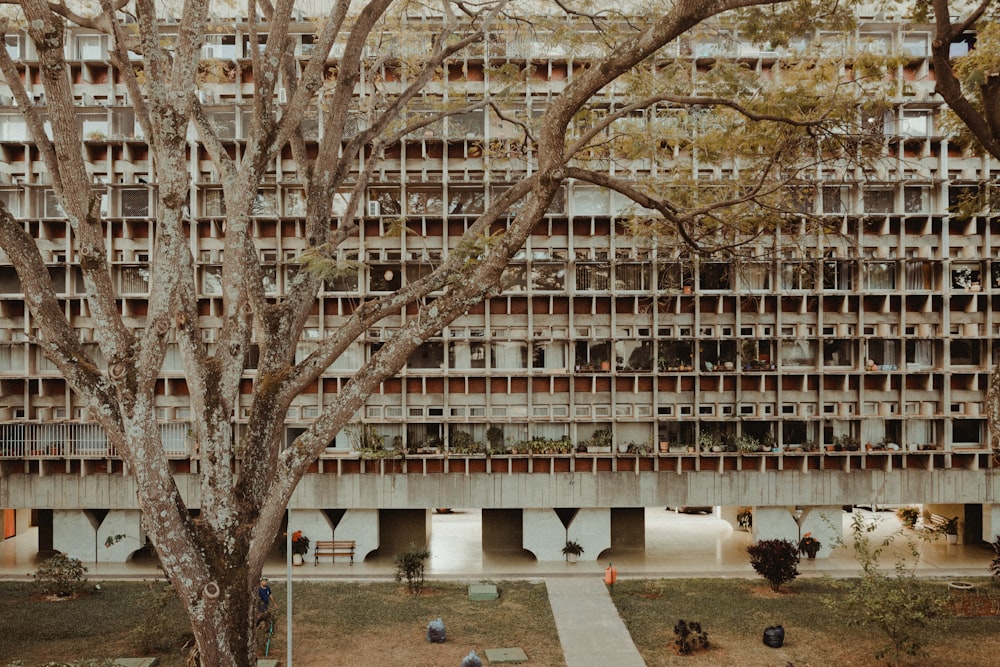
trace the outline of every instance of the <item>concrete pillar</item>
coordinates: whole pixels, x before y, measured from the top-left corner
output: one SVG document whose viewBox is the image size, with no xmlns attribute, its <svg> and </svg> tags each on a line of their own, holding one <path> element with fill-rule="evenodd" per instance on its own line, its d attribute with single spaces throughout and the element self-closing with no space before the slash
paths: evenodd
<svg viewBox="0 0 1000 667">
<path fill-rule="evenodd" d="M 53 548 L 81 561 L 93 563 L 97 561 L 97 535 L 98 523 L 94 516 L 81 510 L 63 510 L 55 509 L 53 513 Z"/>
<path fill-rule="evenodd" d="M 368 555 L 380 548 L 379 537 L 380 531 L 379 511 L 374 509 L 353 509 L 346 511 L 334 530 L 335 538 L 339 540 L 352 540 L 356 541 L 355 552 L 355 562 L 363 562 Z"/>
<path fill-rule="evenodd" d="M 797 544 L 799 539 L 799 528 L 793 514 L 794 508 L 789 506 L 753 506 L 752 537 L 754 542 L 775 539 L 789 539 Z"/>
<path fill-rule="evenodd" d="M 557 561 L 565 559 L 562 550 L 567 540 L 577 541 L 584 550 L 579 560 L 596 560 L 602 552 L 611 546 L 611 511 L 607 508 L 591 508 L 578 510 L 571 520 L 567 528 L 553 509 L 523 509 L 523 547 L 532 552 L 538 561 Z"/>
<path fill-rule="evenodd" d="M 821 543 L 821 547 L 817 554 L 817 558 L 826 558 L 830 556 L 832 549 L 843 539 L 843 522 L 841 516 L 843 512 L 843 508 L 839 506 L 817 506 L 813 507 L 805 507 L 798 521 L 799 529 L 799 539 L 808 532 Z"/>
<path fill-rule="evenodd" d="M 141 526 L 141 513 L 137 510 L 112 510 L 105 513 L 83 510 L 52 510 L 52 529 L 53 541 L 52 548 L 84 562 L 104 562 L 123 563 L 145 544 L 145 536 Z"/>
<path fill-rule="evenodd" d="M 1000 505 L 996 504 L 984 504 L 982 507 L 982 530 L 980 536 L 982 540 L 992 543 L 1000 538 Z"/>
<path fill-rule="evenodd" d="M 419 548 L 427 546 L 430 542 L 431 528 L 431 516 L 429 511 L 422 509 L 384 509 L 378 511 L 379 550 L 385 554 L 394 555 L 407 550 L 413 545 Z"/>
<path fill-rule="evenodd" d="M 145 542 L 145 535 L 141 526 L 141 512 L 137 510 L 110 510 L 97 527 L 97 562 L 122 563 L 126 562 L 134 552 L 142 548 Z"/>
</svg>

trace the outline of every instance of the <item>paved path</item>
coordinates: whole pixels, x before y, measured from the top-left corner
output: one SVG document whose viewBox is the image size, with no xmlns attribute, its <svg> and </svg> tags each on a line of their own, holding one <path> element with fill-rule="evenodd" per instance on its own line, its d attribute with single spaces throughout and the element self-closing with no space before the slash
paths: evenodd
<svg viewBox="0 0 1000 667">
<path fill-rule="evenodd" d="M 588 577 L 565 577 L 545 579 L 550 603 L 567 667 L 645 667 L 645 663 L 637 650 L 629 633 L 620 617 L 601 576 Z"/>
</svg>

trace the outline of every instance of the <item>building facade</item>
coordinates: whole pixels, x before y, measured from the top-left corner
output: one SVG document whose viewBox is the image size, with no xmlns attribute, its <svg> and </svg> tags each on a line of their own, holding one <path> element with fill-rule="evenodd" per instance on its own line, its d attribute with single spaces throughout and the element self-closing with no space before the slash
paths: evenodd
<svg viewBox="0 0 1000 667">
<path fill-rule="evenodd" d="M 632 209 L 623 198 L 582 182 L 568 183 L 507 273 L 504 289 L 421 346 L 400 374 L 369 399 L 355 426 L 340 433 L 302 485 L 293 503 L 298 525 L 357 539 L 364 553 L 393 546 L 391 535 L 425 535 L 427 510 L 447 506 L 484 508 L 484 547 L 525 547 L 541 558 L 558 558 L 565 536 L 578 537 L 594 558 L 608 548 L 641 548 L 642 506 L 715 504 L 733 519 L 739 506 L 754 507 L 758 535 L 796 535 L 804 525 L 820 536 L 830 530 L 821 517 L 848 503 L 922 503 L 938 512 L 964 515 L 969 539 L 993 537 L 995 483 L 984 401 L 1000 332 L 1000 224 L 990 211 L 955 214 L 963 196 L 992 182 L 997 164 L 948 143 L 930 65 L 930 28 L 867 16 L 853 33 L 813 35 L 829 47 L 901 54 L 891 75 L 899 84 L 896 106 L 879 116 L 885 154 L 871 173 L 834 174 L 819 167 L 806 175 L 818 188 L 809 213 L 837 221 L 838 234 L 816 234 L 793 222 L 767 238 L 768 258 L 740 265 L 641 243 L 627 225 Z M 365 298 L 397 289 L 436 266 L 489 201 L 533 169 L 511 126 L 480 110 L 449 117 L 387 149 L 367 198 L 363 230 L 341 250 L 341 259 L 359 263 L 359 272 L 327 280 L 299 348 L 302 359 Z M 123 559 L 142 542 L 125 467 L 35 341 L 36 330 L 12 265 L 0 254 L 0 505 L 43 510 L 45 544 L 89 557 L 82 545 L 132 526 L 135 537 L 92 559 Z M 143 328 L 155 229 L 156 175 L 122 79 L 107 59 L 107 36 L 80 30 L 67 40 L 86 158 L 103 200 L 107 246 L 123 315 L 132 327 Z M 56 289 L 83 341 L 98 355 L 72 236 L 18 108 L 0 89 L 0 198 L 39 243 Z M 542 43 L 511 34 L 497 36 L 482 53 L 451 62 L 430 90 L 446 100 L 482 98 L 499 63 L 533 63 L 535 74 L 519 91 L 518 109 L 529 115 L 557 96 L 580 62 Z M 257 197 L 252 217 L 269 295 L 279 297 L 302 262 L 304 196 L 289 152 L 276 161 Z M 191 132 L 190 244 L 196 261 L 203 340 L 211 349 L 221 323 L 224 203 L 218 174 Z M 206 75 L 198 94 L 219 136 L 237 154 L 246 135 L 252 97 L 247 26 L 230 22 L 226 31 L 211 33 L 203 49 Z M 188 437 L 191 416 L 179 353 L 173 345 L 163 365 L 158 409 L 164 443 L 181 480 L 197 475 L 198 455 Z M 404 313 L 367 332 L 287 415 L 287 440 L 299 434 L 404 319 Z M 675 44 L 673 55 L 696 68 L 711 58 L 732 57 L 763 73 L 806 41 L 773 52 L 719 32 Z M 32 45 L 24 34 L 7 34 L 6 49 L 25 67 L 37 105 L 45 104 Z M 296 55 L 308 56 L 314 37 L 311 22 L 296 23 Z M 691 169 L 706 184 L 729 178 L 723 167 L 704 163 Z M 312 147 L 325 130 L 319 113 L 306 129 Z M 237 438 L 250 410 L 247 401 L 232 418 Z M 392 84 L 391 70 L 369 72 L 370 80 Z M 386 233 L 404 217 L 407 234 Z M 254 353 L 249 354 L 246 374 L 254 377 Z M 639 165 L 635 178 L 657 175 Z"/>
</svg>

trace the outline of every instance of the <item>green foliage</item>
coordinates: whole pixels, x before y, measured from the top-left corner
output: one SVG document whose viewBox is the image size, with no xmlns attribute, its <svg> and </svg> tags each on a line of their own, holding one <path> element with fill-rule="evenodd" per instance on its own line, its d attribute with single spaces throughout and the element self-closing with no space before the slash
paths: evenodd
<svg viewBox="0 0 1000 667">
<path fill-rule="evenodd" d="M 425 561 L 429 558 L 430 554 L 428 547 L 418 548 L 415 544 L 411 543 L 408 549 L 394 556 L 395 578 L 396 582 L 406 581 L 408 590 L 413 594 L 419 594 L 423 588 L 426 565 Z"/>
<path fill-rule="evenodd" d="M 675 625 L 673 630 L 675 637 L 673 644 L 678 653 L 682 655 L 688 655 L 696 651 L 707 649 L 709 645 L 707 634 L 701 627 L 699 622 L 695 621 L 690 622 L 680 619 Z"/>
<path fill-rule="evenodd" d="M 486 437 L 489 447 L 491 453 L 501 453 L 506 450 L 503 428 L 496 426 L 490 426 L 486 432 Z"/>
<path fill-rule="evenodd" d="M 38 569 L 32 575 L 36 586 L 46 594 L 62 597 L 70 597 L 77 593 L 86 584 L 85 574 L 87 569 L 80 560 L 60 553 L 44 561 Z"/>
<path fill-rule="evenodd" d="M 578 556 L 582 554 L 584 551 L 583 547 L 577 542 L 572 540 L 568 540 L 562 549 L 562 553 L 565 555 L 573 554 Z"/>
<path fill-rule="evenodd" d="M 781 585 L 793 581 L 798 575 L 797 566 L 800 560 L 798 545 L 790 540 L 782 539 L 760 540 L 747 547 L 751 565 L 755 571 L 768 582 L 772 590 L 777 592 Z"/>
<path fill-rule="evenodd" d="M 146 586 L 146 591 L 139 600 L 142 611 L 135 616 L 136 623 L 132 630 L 132 638 L 137 652 L 145 654 L 167 651 L 175 644 L 177 639 L 174 624 L 170 621 L 179 609 L 179 601 L 169 581 L 162 579 L 144 582 Z"/>
<path fill-rule="evenodd" d="M 892 574 L 886 574 L 880 567 L 881 556 L 900 534 L 896 532 L 877 542 L 873 541 L 872 534 L 878 526 L 877 521 L 866 521 L 862 515 L 854 514 L 851 529 L 855 557 L 862 569 L 860 578 L 837 582 L 845 594 L 827 603 L 842 613 L 848 625 L 869 631 L 873 629 L 885 636 L 889 642 L 875 653 L 875 658 L 896 664 L 906 656 L 921 656 L 928 641 L 926 627 L 945 613 L 945 602 L 941 594 L 916 577 L 915 569 L 919 559 L 919 551 L 912 540 L 907 540 L 911 565 L 904 555 L 895 563 Z"/>
</svg>

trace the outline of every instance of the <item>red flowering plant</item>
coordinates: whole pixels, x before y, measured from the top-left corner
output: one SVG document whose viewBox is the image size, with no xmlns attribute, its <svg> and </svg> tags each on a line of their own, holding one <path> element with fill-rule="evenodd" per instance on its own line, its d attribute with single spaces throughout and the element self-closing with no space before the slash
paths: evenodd
<svg viewBox="0 0 1000 667">
<path fill-rule="evenodd" d="M 310 546 L 310 539 L 301 532 L 303 531 L 299 530 L 292 533 L 291 549 L 293 554 L 305 555 L 308 551 Z"/>
<path fill-rule="evenodd" d="M 813 537 L 809 531 L 802 536 L 799 542 L 798 546 L 800 553 L 804 554 L 810 557 L 814 557 L 821 547 L 820 541 Z"/>
</svg>

